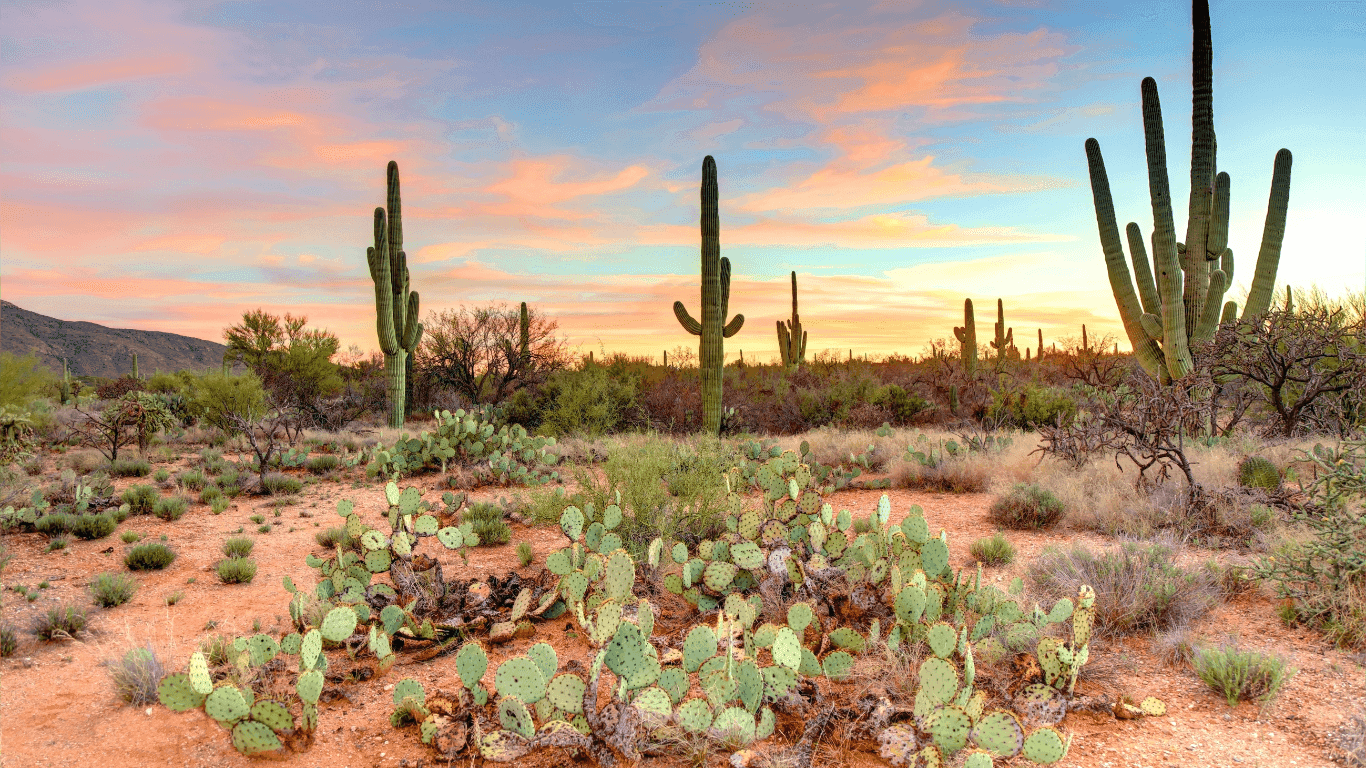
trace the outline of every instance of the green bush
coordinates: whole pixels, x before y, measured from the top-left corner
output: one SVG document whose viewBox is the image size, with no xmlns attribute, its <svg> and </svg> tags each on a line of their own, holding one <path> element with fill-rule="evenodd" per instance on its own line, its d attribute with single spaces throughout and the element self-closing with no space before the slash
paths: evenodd
<svg viewBox="0 0 1366 768">
<path fill-rule="evenodd" d="M 44 551 L 51 552 L 61 550 L 66 548 L 70 544 L 70 539 L 67 535 L 63 534 L 50 539 Z"/>
<path fill-rule="evenodd" d="M 216 571 L 221 581 L 226 584 L 243 583 L 251 583 L 257 571 L 257 565 L 254 560 L 243 558 L 225 558 L 216 564 Z"/>
<path fill-rule="evenodd" d="M 1062 502 L 1052 493 L 1037 484 L 1026 484 L 1020 483 L 1013 486 L 1009 493 L 995 500 L 989 509 L 989 519 L 998 526 L 1014 529 L 1039 529 L 1050 528 L 1060 521 L 1065 511 Z"/>
<path fill-rule="evenodd" d="M 319 546 L 326 548 L 331 549 L 340 544 L 345 548 L 353 548 L 356 542 L 349 537 L 344 527 L 338 527 L 321 530 L 315 533 L 315 540 Z"/>
<path fill-rule="evenodd" d="M 146 485 L 131 485 L 122 494 L 122 502 L 129 504 L 131 513 L 135 515 L 142 514 L 151 514 L 160 496 L 159 492 L 154 486 Z"/>
<path fill-rule="evenodd" d="M 873 400 L 874 404 L 885 406 L 892 412 L 892 422 L 896 424 L 904 424 L 931 407 L 930 403 L 916 394 L 908 392 L 899 385 L 893 384 L 885 386 L 878 390 Z"/>
<path fill-rule="evenodd" d="M 88 540 L 103 538 L 113 533 L 118 525 L 115 519 L 109 514 L 102 513 L 98 514 L 73 515 L 70 530 L 77 537 Z"/>
<path fill-rule="evenodd" d="M 94 603 L 100 607 L 111 608 L 124 604 L 131 600 L 137 588 L 137 582 L 131 577 L 126 574 L 103 573 L 96 576 L 90 584 L 90 589 Z"/>
<path fill-rule="evenodd" d="M 988 566 L 995 566 L 1008 564 L 1014 560 L 1015 550 L 1012 544 L 1005 538 L 1001 532 L 997 532 L 991 537 L 981 538 L 973 541 L 970 547 L 970 553 L 974 559 Z"/>
<path fill-rule="evenodd" d="M 199 498 L 200 503 L 205 504 L 211 504 L 224 496 L 222 489 L 215 484 L 211 484 L 206 486 L 200 491 Z"/>
<path fill-rule="evenodd" d="M 339 466 L 340 460 L 337 456 L 329 454 L 323 454 L 310 458 L 307 462 L 307 467 L 308 471 L 314 474 L 325 474 Z"/>
<path fill-rule="evenodd" d="M 230 557 L 247 557 L 251 552 L 254 547 L 254 540 L 247 538 L 231 538 L 224 543 L 222 550 L 225 556 Z"/>
<path fill-rule="evenodd" d="M 136 542 L 141 538 L 141 534 L 130 530 L 125 530 L 120 537 L 124 543 L 129 544 Z"/>
<path fill-rule="evenodd" d="M 63 636 L 74 637 L 76 633 L 86 628 L 88 620 L 86 609 L 70 605 L 63 605 L 49 609 L 36 620 L 32 632 L 41 640 L 49 641 Z"/>
<path fill-rule="evenodd" d="M 1076 401 L 1068 389 L 1030 384 L 1017 391 L 1011 392 L 1000 390 L 993 393 L 991 403 L 987 409 L 987 418 L 1000 421 L 1002 425 L 1020 428 L 1032 428 L 1041 425 L 1070 424 L 1077 411 Z"/>
<path fill-rule="evenodd" d="M 543 389 L 543 396 L 551 402 L 543 411 L 539 433 L 549 436 L 577 435 L 587 437 L 594 437 L 618 431 L 636 415 L 637 376 L 625 373 L 620 379 L 609 375 L 606 369 L 600 366 L 589 366 L 581 370 L 562 370 L 552 374 Z"/>
<path fill-rule="evenodd" d="M 17 650 L 18 646 L 17 633 L 10 627 L 6 625 L 0 625 L 0 658 L 12 656 Z"/>
<path fill-rule="evenodd" d="M 176 553 L 164 544 L 157 542 L 148 542 L 132 547 L 125 557 L 125 566 L 131 570 L 160 570 L 170 565 L 176 558 Z"/>
<path fill-rule="evenodd" d="M 189 490 L 196 491 L 200 491 L 206 487 L 206 479 L 202 471 L 198 470 L 190 470 L 178 474 L 178 480 L 182 486 Z"/>
<path fill-rule="evenodd" d="M 534 552 L 529 542 L 523 541 L 517 545 L 516 552 L 520 563 L 522 567 L 528 567 L 534 560 Z"/>
<path fill-rule="evenodd" d="M 461 512 L 461 522 L 471 522 L 473 531 L 479 538 L 481 546 L 492 546 L 505 544 L 510 540 L 511 531 L 504 517 L 503 510 L 497 505 L 479 502 L 475 502 Z"/>
<path fill-rule="evenodd" d="M 151 465 L 146 459 L 121 457 L 110 464 L 109 471 L 111 475 L 119 477 L 144 477 L 152 473 Z"/>
<path fill-rule="evenodd" d="M 51 513 L 37 519 L 34 524 L 35 530 L 51 537 L 59 536 L 70 532 L 75 521 L 74 516 L 68 513 L 62 512 L 60 513 Z"/>
<path fill-rule="evenodd" d="M 153 509 L 153 513 L 156 517 L 168 521 L 174 521 L 179 519 L 185 513 L 187 506 L 187 501 L 184 497 L 177 496 L 173 497 L 163 497 L 158 499 L 155 504 Z"/>
<path fill-rule="evenodd" d="M 1264 705 L 1274 698 L 1286 682 L 1295 674 L 1296 670 L 1288 669 L 1284 660 L 1273 654 L 1239 650 L 1236 643 L 1230 642 L 1219 648 L 1200 648 L 1195 654 L 1192 663 L 1199 678 L 1217 692 L 1222 693 L 1230 707 L 1236 706 L 1242 700 L 1255 700 Z"/>
</svg>

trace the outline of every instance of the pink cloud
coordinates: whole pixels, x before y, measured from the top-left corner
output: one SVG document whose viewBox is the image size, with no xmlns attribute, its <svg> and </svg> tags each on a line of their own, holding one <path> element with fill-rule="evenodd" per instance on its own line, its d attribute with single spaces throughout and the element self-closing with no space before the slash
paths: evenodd
<svg viewBox="0 0 1366 768">
<path fill-rule="evenodd" d="M 29 93 L 67 91 L 103 87 L 128 81 L 182 74 L 192 70 L 196 63 L 191 57 L 177 53 L 123 57 L 91 61 L 49 68 L 29 73 L 13 73 L 5 78 L 6 85 L 15 90 Z"/>
</svg>

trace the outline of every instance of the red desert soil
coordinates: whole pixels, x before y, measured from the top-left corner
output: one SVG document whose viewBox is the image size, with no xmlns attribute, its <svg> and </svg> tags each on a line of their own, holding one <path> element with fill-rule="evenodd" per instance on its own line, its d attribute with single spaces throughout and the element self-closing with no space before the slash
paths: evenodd
<svg viewBox="0 0 1366 768">
<path fill-rule="evenodd" d="M 74 540 L 65 551 L 45 554 L 43 534 L 5 536 L 14 558 L 4 573 L 8 584 L 51 584 L 33 604 L 8 589 L 3 594 L 4 622 L 22 630 L 19 652 L 0 663 L 1 745 L 6 768 L 48 767 L 245 766 L 255 763 L 231 747 L 229 734 L 199 711 L 177 714 L 158 704 L 136 708 L 119 700 L 102 661 L 120 657 L 131 645 L 152 642 L 169 671 L 180 671 L 199 642 L 214 633 L 249 634 L 258 619 L 262 630 L 279 637 L 288 627 L 286 575 L 302 586 L 316 583 L 304 555 L 317 551 L 314 533 L 342 522 L 334 513 L 339 499 L 352 499 L 363 518 L 379 525 L 386 506 L 379 483 L 351 489 L 356 473 L 312 487 L 276 518 L 269 499 L 240 496 L 220 517 L 196 503 L 175 523 L 138 515 L 119 526 L 154 540 L 165 534 L 180 556 L 165 571 L 138 573 L 139 589 L 130 604 L 92 612 L 89 631 L 73 640 L 42 643 L 26 632 L 36 615 L 61 601 L 90 606 L 87 585 L 97 572 L 124 571 L 119 534 L 95 541 Z M 1064 766 L 1239 766 L 1270 768 L 1327 766 L 1331 732 L 1360 705 L 1366 679 L 1358 659 L 1333 648 L 1314 632 L 1286 628 L 1276 619 L 1273 599 L 1253 591 L 1225 604 L 1193 627 L 1196 636 L 1215 643 L 1235 632 L 1246 646 L 1287 654 L 1298 671 L 1268 712 L 1249 702 L 1232 709 L 1188 670 L 1168 667 L 1155 656 L 1148 635 L 1094 646 L 1078 692 L 1159 696 L 1168 704 L 1169 716 L 1122 721 L 1108 715 L 1071 712 L 1061 726 L 1076 736 Z M 271 761 L 306 768 L 347 768 L 438 765 L 412 726 L 397 731 L 389 725 L 393 682 L 413 676 L 429 691 L 459 686 L 452 653 L 424 663 L 402 657 L 386 677 L 335 687 L 340 694 L 321 706 L 317 739 L 310 750 Z M 511 544 L 474 549 L 466 568 L 456 553 L 428 546 L 421 550 L 439 557 L 449 578 L 481 578 L 514 570 L 529 578 L 540 571 L 546 555 L 567 543 L 556 528 L 514 526 Z M 971 566 L 968 543 L 995 531 L 986 518 L 991 495 L 889 491 L 895 522 L 914 504 L 922 505 L 933 530 L 948 529 L 953 566 Z M 1003 587 L 1048 545 L 1086 544 L 1094 549 L 1116 546 L 1113 540 L 1087 533 L 1063 530 L 1009 533 L 1018 553 L 1014 565 L 984 571 Z M 566 617 L 538 624 L 536 637 L 490 648 L 491 665 L 483 683 L 491 688 L 496 663 L 543 640 L 555 646 L 562 666 L 570 659 L 591 660 L 584 640 L 565 637 Z M 250 585 L 223 585 L 213 571 L 223 542 L 241 528 L 254 538 L 258 575 Z M 846 741 L 840 727 L 821 743 L 814 766 L 884 766 L 873 740 Z M 874 655 L 861 661 L 853 678 L 841 683 L 818 681 L 827 694 L 846 701 L 889 684 Z M 882 491 L 841 491 L 828 500 L 861 516 L 874 509 Z M 761 752 L 775 751 L 799 738 L 802 722 L 780 716 L 776 736 L 758 746 Z M 543 750 L 517 762 L 526 766 L 562 766 L 567 759 L 560 750 Z M 440 501 L 439 477 L 425 476 L 399 482 L 423 489 L 425 500 Z M 519 569 L 513 547 L 522 540 L 531 542 L 537 557 L 530 567 Z M 471 493 L 471 500 L 492 500 L 526 491 L 516 488 L 484 488 Z M 253 513 L 280 524 L 268 535 L 254 535 Z M 645 759 L 648 765 L 686 766 L 687 760 L 675 756 Z M 1194 563 L 1228 554 L 1188 549 L 1184 556 Z M 709 764 L 722 766 L 728 754 L 717 750 Z M 118 491 L 145 478 L 115 480 Z M 164 598 L 177 591 L 184 597 L 169 607 Z M 1030 765 L 1020 757 L 997 764 Z"/>
</svg>

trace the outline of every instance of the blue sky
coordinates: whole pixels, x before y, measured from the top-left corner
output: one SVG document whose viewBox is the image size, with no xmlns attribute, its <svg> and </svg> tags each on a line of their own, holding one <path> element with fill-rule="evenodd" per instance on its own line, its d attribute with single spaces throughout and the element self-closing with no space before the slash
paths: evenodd
<svg viewBox="0 0 1366 768">
<path fill-rule="evenodd" d="M 788 271 L 798 272 L 802 317 L 814 350 L 915 354 L 962 323 L 962 299 L 974 299 L 980 336 L 990 332 L 998 297 L 1018 338 L 1056 340 L 1088 331 L 1121 333 L 1099 246 L 1083 142 L 1099 139 L 1121 221 L 1152 228 L 1138 91 L 1142 77 L 1155 77 L 1161 95 L 1178 234 L 1184 233 L 1190 154 L 1190 2 L 716 2 L 451 3 L 453 2 L 9 2 L 0 13 L 0 273 L 5 299 L 48 316 L 223 340 L 223 330 L 254 309 L 299 316 L 366 351 L 378 348 L 366 250 L 389 159 L 399 162 L 407 255 L 423 318 L 462 305 L 525 301 L 549 315 L 580 350 L 649 354 L 697 344 L 672 317 L 675 298 L 698 312 L 699 178 L 704 155 L 718 161 L 722 252 L 734 264 L 731 311 L 746 314 L 745 328 L 727 344 L 728 359 L 777 356 L 774 321 L 789 315 Z M 1366 69 L 1366 3 L 1221 1 L 1211 3 L 1218 166 L 1232 176 L 1230 243 L 1238 263 L 1231 297 L 1242 301 L 1259 248 L 1274 155 L 1283 146 L 1295 153 L 1289 215 L 1278 283 L 1338 292 L 1366 285 L 1366 232 L 1361 228 L 1363 92 L 1350 87 Z"/>
</svg>

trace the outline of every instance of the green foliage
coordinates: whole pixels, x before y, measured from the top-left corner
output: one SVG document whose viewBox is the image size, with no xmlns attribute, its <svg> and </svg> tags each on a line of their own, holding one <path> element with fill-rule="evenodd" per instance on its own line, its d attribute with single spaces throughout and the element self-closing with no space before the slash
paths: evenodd
<svg viewBox="0 0 1366 768">
<path fill-rule="evenodd" d="M 1285 660 L 1275 654 L 1240 650 L 1233 641 L 1218 648 L 1201 648 L 1195 652 L 1192 664 L 1199 678 L 1217 692 L 1225 696 L 1228 705 L 1232 707 L 1245 700 L 1255 700 L 1264 705 L 1268 704 L 1279 692 L 1283 686 L 1297 671 L 1287 667 Z"/>
<path fill-rule="evenodd" d="M 215 569 L 221 581 L 226 584 L 249 583 L 254 579 L 257 571 L 257 565 L 254 560 L 243 558 L 226 558 L 219 561 Z"/>
<path fill-rule="evenodd" d="M 1366 583 L 1366 513 L 1336 504 L 1321 515 L 1304 516 L 1301 521 L 1312 531 L 1312 538 L 1283 547 L 1271 557 L 1260 560 L 1254 567 L 1256 577 L 1274 584 L 1278 597 L 1290 601 L 1286 609 L 1292 621 L 1317 627 L 1329 633 L 1337 643 L 1349 647 L 1366 647 Z"/>
<path fill-rule="evenodd" d="M 517 545 L 516 551 L 521 567 L 528 567 L 534 560 L 534 552 L 529 542 L 523 541 Z"/>
<path fill-rule="evenodd" d="M 87 613 L 84 608 L 71 605 L 63 605 L 49 609 L 36 620 L 33 629 L 34 634 L 41 640 L 48 641 L 62 637 L 75 637 L 76 633 L 85 629 L 88 622 Z"/>
<path fill-rule="evenodd" d="M 0 658 L 12 656 L 17 650 L 18 646 L 18 641 L 17 634 L 12 627 L 5 625 L 0 625 Z"/>
<path fill-rule="evenodd" d="M 228 418 L 229 414 L 237 414 L 249 421 L 256 421 L 266 415 L 265 393 L 260 379 L 252 372 L 241 375 L 224 375 L 220 372 L 203 374 L 196 382 L 194 395 L 188 407 L 200 422 L 217 428 L 230 436 L 241 432 Z"/>
<path fill-rule="evenodd" d="M 996 566 L 1008 564 L 1013 561 L 1015 554 L 1015 548 L 1004 536 L 1001 532 L 996 532 L 993 536 L 977 539 L 970 546 L 970 554 L 976 560 L 988 566 Z"/>
<path fill-rule="evenodd" d="M 112 515 L 105 513 L 95 514 L 73 515 L 69 532 L 82 539 L 91 540 L 102 538 L 112 534 L 117 527 L 117 523 Z"/>
<path fill-rule="evenodd" d="M 1034 428 L 1040 426 L 1067 426 L 1076 416 L 1077 404 L 1068 388 L 1028 384 L 1016 390 L 999 389 L 992 393 L 992 401 L 987 409 L 986 417 L 1005 426 L 1020 428 Z"/>
<path fill-rule="evenodd" d="M 150 463 L 145 459 L 123 457 L 111 462 L 109 470 L 110 474 L 117 477 L 147 477 L 152 471 Z"/>
<path fill-rule="evenodd" d="M 340 460 L 338 456 L 327 454 L 311 457 L 307 463 L 307 467 L 308 471 L 314 474 L 325 474 L 337 468 L 340 464 Z"/>
<path fill-rule="evenodd" d="M 1269 491 L 1278 490 L 1281 484 L 1281 477 L 1279 469 L 1267 459 L 1257 456 L 1247 456 L 1238 465 L 1238 481 L 1240 486 L 1250 488 L 1258 488 Z"/>
<path fill-rule="evenodd" d="M 635 418 L 638 377 L 630 373 L 615 377 L 603 366 L 588 366 L 578 370 L 562 370 L 551 374 L 542 390 L 542 396 L 548 404 L 541 412 L 541 433 L 553 436 L 579 436 L 591 438 L 618 431 Z"/>
<path fill-rule="evenodd" d="M 472 523 L 472 530 L 479 538 L 479 546 L 493 546 L 505 544 L 510 540 L 511 530 L 504 516 L 504 510 L 495 504 L 476 502 L 461 511 L 461 521 Z"/>
<path fill-rule="evenodd" d="M 273 495 L 297 494 L 303 489 L 303 483 L 300 479 L 281 473 L 267 472 L 263 480 L 263 487 Z"/>
<path fill-rule="evenodd" d="M 122 502 L 129 505 L 130 513 L 134 515 L 143 514 L 152 514 L 156 505 L 161 497 L 156 487 L 149 485 L 132 485 L 125 489 L 122 495 Z"/>
<path fill-rule="evenodd" d="M 908 392 L 898 384 L 889 384 L 879 388 L 873 396 L 871 400 L 874 404 L 884 406 L 892 412 L 892 424 L 907 424 L 918 415 L 930 409 L 931 405 L 928 401 L 918 395 Z"/>
<path fill-rule="evenodd" d="M 19 358 L 10 352 L 0 352 L 0 409 L 7 406 L 24 409 L 37 397 L 54 383 L 58 378 L 45 368 L 39 367 L 39 361 L 35 352 Z"/>
<path fill-rule="evenodd" d="M 159 497 L 153 505 L 152 513 L 157 517 L 167 521 L 177 521 L 186 511 L 188 501 L 183 497 L 175 496 L 173 497 Z"/>
<path fill-rule="evenodd" d="M 994 523 L 1003 527 L 1014 529 L 1036 529 L 1051 528 L 1061 520 L 1065 511 L 1062 502 L 1051 492 L 1036 484 L 1020 484 L 1013 486 L 1009 493 L 995 500 L 990 508 L 989 519 Z"/>
<path fill-rule="evenodd" d="M 103 573 L 96 576 L 90 583 L 90 589 L 94 603 L 101 607 L 109 608 L 121 605 L 131 600 L 137 588 L 137 582 L 131 577 L 126 574 Z"/>
<path fill-rule="evenodd" d="M 40 533 L 53 537 L 69 533 L 75 521 L 75 516 L 64 512 L 58 512 L 45 515 L 38 518 L 34 524 L 34 528 Z"/>
<path fill-rule="evenodd" d="M 249 556 L 254 546 L 254 540 L 247 538 L 231 538 L 224 542 L 222 549 L 224 556 L 231 558 L 241 558 Z"/>
</svg>

